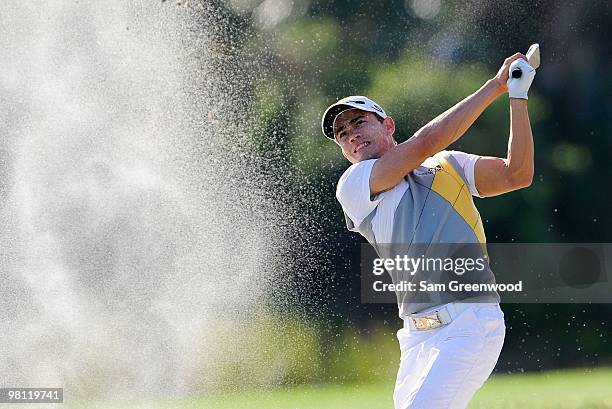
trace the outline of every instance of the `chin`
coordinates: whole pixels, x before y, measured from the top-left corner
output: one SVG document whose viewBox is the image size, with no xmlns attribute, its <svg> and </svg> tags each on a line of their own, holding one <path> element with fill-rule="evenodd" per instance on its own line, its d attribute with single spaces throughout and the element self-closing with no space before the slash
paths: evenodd
<svg viewBox="0 0 612 409">
<path fill-rule="evenodd" d="M 376 153 L 378 152 L 362 152 L 356 160 L 358 161 L 362 161 L 372 159 L 376 159 L 380 157 L 381 156 Z"/>
</svg>

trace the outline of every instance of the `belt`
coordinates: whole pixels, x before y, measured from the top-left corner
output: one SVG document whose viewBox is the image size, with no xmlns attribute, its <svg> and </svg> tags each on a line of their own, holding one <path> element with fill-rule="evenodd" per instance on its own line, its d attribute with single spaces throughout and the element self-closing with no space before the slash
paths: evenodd
<svg viewBox="0 0 612 409">
<path fill-rule="evenodd" d="M 446 325 L 451 322 L 463 312 L 468 309 L 474 307 L 474 303 L 466 303 L 454 302 L 429 309 L 425 312 L 411 314 L 404 319 L 404 326 L 410 330 L 423 331 L 435 329 Z"/>
</svg>

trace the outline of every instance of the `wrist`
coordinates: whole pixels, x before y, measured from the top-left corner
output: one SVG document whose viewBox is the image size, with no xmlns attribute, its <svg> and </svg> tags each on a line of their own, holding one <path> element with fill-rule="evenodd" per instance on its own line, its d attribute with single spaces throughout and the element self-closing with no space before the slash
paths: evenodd
<svg viewBox="0 0 612 409">
<path fill-rule="evenodd" d="M 527 104 L 528 99 L 526 98 L 520 98 L 513 97 L 509 98 L 511 106 L 513 105 L 518 106 L 526 106 Z"/>
<path fill-rule="evenodd" d="M 501 95 L 507 91 L 507 84 L 499 78 L 495 77 L 486 82 L 484 86 L 490 87 L 493 91 L 496 97 Z"/>
</svg>

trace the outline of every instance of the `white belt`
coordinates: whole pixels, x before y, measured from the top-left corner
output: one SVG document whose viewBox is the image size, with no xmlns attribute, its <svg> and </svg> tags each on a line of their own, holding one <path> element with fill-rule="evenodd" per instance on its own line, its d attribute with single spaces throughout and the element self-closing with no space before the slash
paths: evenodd
<svg viewBox="0 0 612 409">
<path fill-rule="evenodd" d="M 438 306 L 432 309 L 427 309 L 426 312 L 418 312 L 410 315 L 404 319 L 404 326 L 410 330 L 423 331 L 439 328 L 450 323 L 464 311 L 475 306 L 475 303 L 457 302 L 447 304 Z"/>
</svg>

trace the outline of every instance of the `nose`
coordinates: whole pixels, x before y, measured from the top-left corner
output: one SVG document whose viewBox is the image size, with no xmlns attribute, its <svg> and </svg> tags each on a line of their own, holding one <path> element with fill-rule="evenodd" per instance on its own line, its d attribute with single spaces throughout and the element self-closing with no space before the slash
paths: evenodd
<svg viewBox="0 0 612 409">
<path fill-rule="evenodd" d="M 347 131 L 349 135 L 349 141 L 352 143 L 357 139 L 361 137 L 361 133 L 353 130 L 354 129 L 348 129 Z"/>
</svg>

